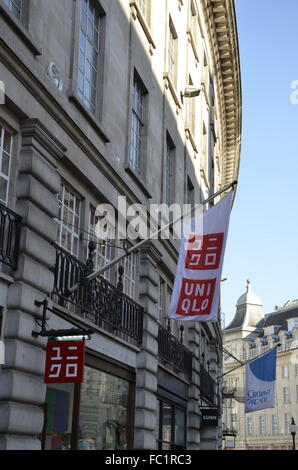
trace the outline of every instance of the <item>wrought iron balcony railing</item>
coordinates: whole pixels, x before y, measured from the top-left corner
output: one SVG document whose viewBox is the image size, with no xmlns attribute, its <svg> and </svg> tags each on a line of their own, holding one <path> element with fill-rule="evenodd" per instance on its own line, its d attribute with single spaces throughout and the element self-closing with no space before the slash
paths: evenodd
<svg viewBox="0 0 298 470">
<path fill-rule="evenodd" d="M 161 325 L 159 325 L 158 338 L 158 350 L 159 358 L 160 362 L 170 366 L 174 370 L 178 372 L 182 372 L 189 378 L 191 378 L 192 372 L 192 353 L 183 345 L 181 341 L 178 341 L 176 337 L 171 334 L 170 331 L 165 328 Z"/>
<path fill-rule="evenodd" d="M 130 341 L 136 344 L 141 344 L 142 340 L 143 322 L 143 308 L 138 304 L 122 292 L 123 287 L 121 278 L 123 274 L 123 267 L 119 268 L 120 279 L 116 288 L 101 276 L 79 287 L 77 291 L 69 294 L 69 288 L 82 281 L 84 277 L 92 272 L 92 250 L 89 245 L 89 257 L 86 265 L 82 263 L 58 245 L 54 244 L 56 251 L 56 262 L 53 270 L 54 274 L 54 288 L 52 296 L 54 300 L 61 305 L 77 313 L 90 320 L 95 324 L 121 337 L 125 340 Z"/>
<path fill-rule="evenodd" d="M 0 203 L 0 261 L 16 270 L 18 265 L 19 246 L 20 236 L 21 222 L 22 218 L 4 205 Z"/>
<path fill-rule="evenodd" d="M 200 366 L 200 389 L 202 393 L 206 399 L 213 404 L 215 404 L 216 396 L 217 398 L 216 389 L 216 383 L 211 376 L 207 371 L 201 363 Z"/>
</svg>

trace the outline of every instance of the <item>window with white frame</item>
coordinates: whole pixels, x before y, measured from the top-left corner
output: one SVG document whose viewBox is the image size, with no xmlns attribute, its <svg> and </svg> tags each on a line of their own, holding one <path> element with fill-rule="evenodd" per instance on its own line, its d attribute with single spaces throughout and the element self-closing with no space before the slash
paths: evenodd
<svg viewBox="0 0 298 470">
<path fill-rule="evenodd" d="M 166 179 L 165 183 L 166 195 L 166 204 L 170 205 L 174 202 L 175 186 L 175 147 L 169 135 L 167 133 L 166 150 Z"/>
<path fill-rule="evenodd" d="M 291 423 L 291 415 L 286 413 L 284 416 L 285 416 L 285 433 L 290 433 L 290 427 L 289 427 Z"/>
<path fill-rule="evenodd" d="M 288 364 L 286 364 L 282 366 L 282 377 L 284 378 L 288 378 L 289 376 L 289 369 Z"/>
<path fill-rule="evenodd" d="M 172 84 L 176 87 L 177 69 L 177 43 L 178 37 L 176 32 L 172 21 L 170 17 L 169 24 L 169 29 L 168 50 L 168 76 Z"/>
<path fill-rule="evenodd" d="M 283 387 L 283 403 L 289 403 L 289 388 L 287 387 Z"/>
<path fill-rule="evenodd" d="M 108 264 L 112 259 L 112 247 L 111 240 L 102 240 L 98 239 L 96 232 L 96 226 L 99 221 L 99 215 L 97 215 L 95 208 L 91 206 L 90 208 L 89 227 L 89 240 L 96 242 L 96 247 L 94 251 L 94 259 L 93 257 L 94 265 L 94 270 L 96 271 L 102 267 Z M 103 276 L 108 280 L 110 280 L 111 274 L 111 269 L 107 269 L 109 270 L 104 271 Z"/>
<path fill-rule="evenodd" d="M 134 252 L 123 259 L 120 264 L 124 267 L 123 282 L 123 292 L 132 299 L 134 299 L 136 295 L 136 274 L 138 254 Z M 126 242 L 122 240 L 121 245 L 126 249 L 130 248 Z M 118 249 L 118 255 L 123 254 L 123 250 Z"/>
<path fill-rule="evenodd" d="M 61 190 L 58 196 L 59 206 L 59 215 L 57 220 L 58 226 L 58 244 L 75 256 L 78 257 L 79 253 L 80 219 L 81 201 L 79 197 L 71 188 L 64 184 L 62 184 Z"/>
<path fill-rule="evenodd" d="M 259 417 L 259 431 L 260 435 L 265 435 L 266 433 L 265 421 L 265 417 L 266 416 L 262 415 L 260 416 Z"/>
<path fill-rule="evenodd" d="M 277 415 L 272 415 L 272 434 L 276 435 L 279 434 L 279 430 L 278 417 Z"/>
<path fill-rule="evenodd" d="M 0 202 L 6 205 L 8 200 L 9 181 L 11 160 L 12 152 L 12 141 L 13 141 L 11 133 L 6 129 L 0 125 Z"/>
<path fill-rule="evenodd" d="M 253 421 L 251 417 L 248 417 L 247 420 L 247 434 L 249 435 L 253 435 Z"/>
<path fill-rule="evenodd" d="M 249 348 L 246 346 L 244 346 L 243 351 L 243 358 L 244 360 L 248 360 L 249 358 Z"/>
<path fill-rule="evenodd" d="M 95 113 L 96 105 L 97 72 L 97 70 L 100 42 L 100 14 L 96 4 L 95 0 L 82 0 L 81 7 L 80 32 L 79 51 L 78 87 L 77 89 L 78 95 L 91 112 Z"/>
<path fill-rule="evenodd" d="M 145 98 L 146 92 L 144 86 L 139 77 L 135 74 L 134 78 L 133 91 L 132 113 L 131 136 L 130 167 L 140 175 L 142 171 L 142 162 L 144 147 L 144 112 Z"/>
<path fill-rule="evenodd" d="M 3 0 L 4 2 L 9 8 L 16 17 L 20 20 L 22 15 L 22 0 Z"/>
</svg>

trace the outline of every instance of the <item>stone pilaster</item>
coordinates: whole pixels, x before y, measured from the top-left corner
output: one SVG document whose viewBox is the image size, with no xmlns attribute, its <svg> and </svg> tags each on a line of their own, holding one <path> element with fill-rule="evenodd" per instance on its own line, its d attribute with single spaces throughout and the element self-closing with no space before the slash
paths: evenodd
<svg viewBox="0 0 298 470">
<path fill-rule="evenodd" d="M 42 430 L 44 418 L 41 406 L 45 399 L 46 386 L 43 381 L 45 354 L 45 340 L 32 337 L 32 330 L 40 329 L 34 320 L 41 315 L 41 311 L 34 304 L 34 300 L 42 300 L 52 293 L 53 285 L 53 273 L 48 269 L 55 264 L 55 251 L 51 243 L 56 240 L 57 226 L 53 218 L 58 215 L 58 207 L 56 195 L 60 189 L 60 179 L 55 166 L 55 159 L 61 158 L 66 149 L 46 129 L 38 120 L 29 119 L 22 122 L 22 144 L 19 157 L 16 191 L 17 195 L 16 210 L 23 218 L 22 223 L 18 270 L 14 274 L 14 282 L 8 290 L 7 313 L 4 326 L 5 350 L 6 361 L 1 373 L 0 390 L 0 449 L 27 450 L 31 449 L 35 450 L 40 449 L 39 436 Z"/>
<path fill-rule="evenodd" d="M 135 428 L 134 448 L 139 449 L 156 449 L 157 445 L 156 441 L 157 435 L 157 401 L 156 397 L 157 387 L 158 355 L 158 336 L 157 307 L 159 292 L 158 290 L 159 280 L 156 264 L 160 256 L 159 253 L 152 243 L 148 242 L 148 245 L 141 251 L 140 258 L 140 303 L 144 308 L 143 341 L 137 360 L 136 397 L 136 405 Z"/>
<path fill-rule="evenodd" d="M 219 417 L 219 423 L 218 427 L 207 426 L 201 428 L 201 441 L 200 450 L 218 450 L 219 446 L 219 442 L 221 434 L 221 417 Z M 211 343 L 209 344 L 208 355 L 208 360 L 209 364 L 208 367 L 208 371 L 212 379 L 217 383 L 218 365 L 218 355 L 216 347 L 216 339 Z M 214 405 L 217 405 L 217 396 L 215 398 Z M 215 390 L 216 396 L 218 391 L 216 386 Z"/>
<path fill-rule="evenodd" d="M 187 450 L 200 450 L 200 410 L 199 403 L 200 392 L 199 388 L 200 384 L 200 378 L 199 374 L 200 370 L 199 354 L 200 334 L 200 327 L 198 323 L 193 323 L 188 332 L 188 346 L 193 354 L 193 361 L 192 380 L 189 389 L 188 414 Z"/>
</svg>

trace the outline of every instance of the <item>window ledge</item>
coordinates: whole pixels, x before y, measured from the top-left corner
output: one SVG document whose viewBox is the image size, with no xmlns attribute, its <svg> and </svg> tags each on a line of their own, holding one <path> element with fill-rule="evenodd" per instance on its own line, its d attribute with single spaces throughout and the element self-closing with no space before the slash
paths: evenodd
<svg viewBox="0 0 298 470">
<path fill-rule="evenodd" d="M 73 89 L 68 95 L 69 100 L 74 103 L 77 108 L 82 112 L 92 126 L 99 134 L 105 144 L 110 143 L 110 139 L 107 136 L 105 132 L 102 128 L 99 122 L 96 118 L 89 110 L 84 104 L 77 94 Z"/>
<path fill-rule="evenodd" d="M 9 25 L 26 45 L 30 49 L 34 56 L 42 55 L 42 50 L 34 44 L 35 42 L 29 33 L 23 25 L 20 20 L 19 20 L 13 15 L 8 7 L 0 2 L 0 13 Z"/>
<path fill-rule="evenodd" d="M 199 55 L 197 47 L 195 41 L 195 39 L 190 28 L 188 28 L 187 33 L 188 37 L 188 41 L 189 41 L 192 47 L 196 62 L 196 66 L 198 65 L 199 61 Z"/>
<path fill-rule="evenodd" d="M 150 48 L 149 49 L 150 54 L 153 55 L 153 52 L 156 47 L 155 43 L 151 34 L 150 29 L 145 18 L 144 17 L 136 1 L 131 1 L 130 3 L 131 11 L 131 15 L 134 20 L 138 19 L 143 30 L 146 36 L 149 43 Z"/>
<path fill-rule="evenodd" d="M 13 278 L 11 276 L 0 271 L 0 283 L 4 283 L 8 285 L 9 285 L 15 282 Z"/>
<path fill-rule="evenodd" d="M 198 153 L 198 148 L 197 148 L 193 134 L 190 128 L 188 127 L 185 128 L 186 138 L 188 140 L 190 140 L 192 146 L 195 152 Z"/>
<path fill-rule="evenodd" d="M 171 93 L 173 98 L 176 105 L 176 113 L 179 114 L 180 109 L 181 111 L 182 106 L 175 88 L 168 74 L 168 72 L 167 71 L 164 75 L 165 85 L 166 89 L 169 89 Z"/>
<path fill-rule="evenodd" d="M 138 185 L 148 199 L 152 199 L 152 196 L 148 189 L 146 185 L 142 180 L 140 174 L 139 176 L 133 168 L 132 168 L 130 164 L 126 163 L 124 167 L 126 172 L 127 172 Z"/>
</svg>

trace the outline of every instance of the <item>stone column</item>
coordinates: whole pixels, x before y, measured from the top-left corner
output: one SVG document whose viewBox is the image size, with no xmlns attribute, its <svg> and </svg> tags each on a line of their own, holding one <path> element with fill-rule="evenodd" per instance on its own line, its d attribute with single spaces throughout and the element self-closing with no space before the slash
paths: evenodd
<svg viewBox="0 0 298 470">
<path fill-rule="evenodd" d="M 42 430 L 44 418 L 41 406 L 45 400 L 46 387 L 43 380 L 45 360 L 45 339 L 32 337 L 32 330 L 40 330 L 35 319 L 41 316 L 41 310 L 34 305 L 35 300 L 44 300 L 53 290 L 53 274 L 49 269 L 55 265 L 55 250 L 51 244 L 57 237 L 57 226 L 53 218 L 58 215 L 58 205 L 56 195 L 60 189 L 60 179 L 55 166 L 55 159 L 61 158 L 66 149 L 47 130 L 38 120 L 28 119 L 22 122 L 22 144 L 18 162 L 16 212 L 23 217 L 21 235 L 19 265 L 14 275 L 15 282 L 8 289 L 7 313 L 4 328 L 6 361 L 1 373 L 0 390 L 0 449 L 27 450 L 31 449 L 36 450 L 40 449 L 39 436 Z"/>
<path fill-rule="evenodd" d="M 148 245 L 141 250 L 140 259 L 140 303 L 144 308 L 143 335 L 143 340 L 141 350 L 138 354 L 137 363 L 136 392 L 136 405 L 135 428 L 134 448 L 139 449 L 157 449 L 157 400 L 156 396 L 157 388 L 158 354 L 158 339 L 157 307 L 159 292 L 158 288 L 159 284 L 159 277 L 157 267 L 157 263 L 160 258 L 160 254 L 152 243 L 148 242 Z"/>
<path fill-rule="evenodd" d="M 200 409 L 199 405 L 200 401 L 200 392 L 199 388 L 200 384 L 200 378 L 199 374 L 200 370 L 199 354 L 200 334 L 200 327 L 198 323 L 193 323 L 191 327 L 188 330 L 188 346 L 193 354 L 192 373 L 192 380 L 189 389 L 188 413 L 187 446 L 187 450 L 200 450 Z"/>
</svg>

